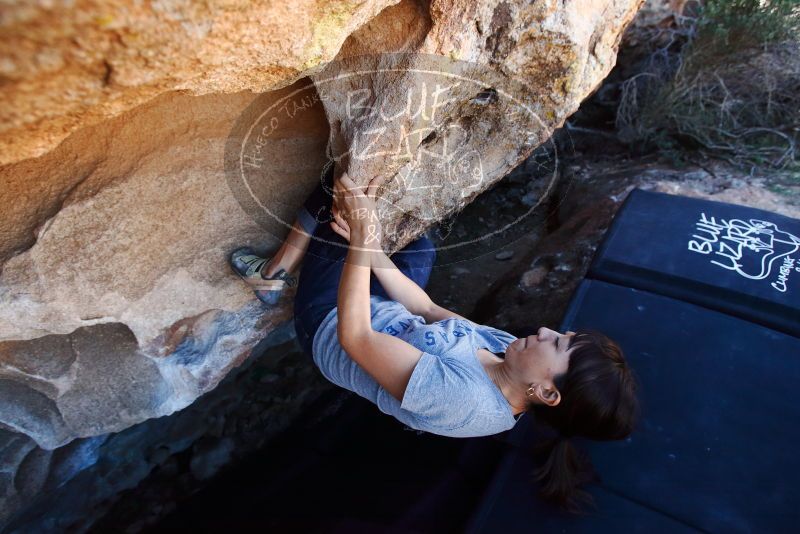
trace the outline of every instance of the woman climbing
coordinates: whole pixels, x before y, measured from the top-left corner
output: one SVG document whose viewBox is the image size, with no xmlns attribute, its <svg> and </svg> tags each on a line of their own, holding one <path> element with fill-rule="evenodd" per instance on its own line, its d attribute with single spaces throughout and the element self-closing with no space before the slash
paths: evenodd
<svg viewBox="0 0 800 534">
<path fill-rule="evenodd" d="M 488 436 L 511 429 L 526 411 L 550 424 L 559 433 L 540 472 L 544 496 L 567 504 L 574 497 L 577 484 L 575 454 L 568 438 L 578 436 L 601 440 L 625 438 L 632 431 L 637 411 L 635 380 L 617 344 L 594 330 L 561 333 L 542 327 L 534 334 L 520 339 L 504 331 L 473 322 L 432 302 L 424 290 L 436 257 L 432 241 L 424 235 L 389 258 L 381 248 L 382 229 L 376 215 L 375 186 L 360 188 L 344 173 L 334 181 L 334 167 L 331 162 L 324 179 L 302 207 L 286 241 L 271 259 L 261 258 L 248 248 L 236 250 L 230 258 L 235 271 L 255 289 L 259 299 L 272 303 L 282 288 L 296 283 L 291 274 L 305 255 L 294 303 L 295 327 L 301 346 L 328 380 L 373 402 L 380 410 L 415 429 L 452 437 Z"/>
</svg>

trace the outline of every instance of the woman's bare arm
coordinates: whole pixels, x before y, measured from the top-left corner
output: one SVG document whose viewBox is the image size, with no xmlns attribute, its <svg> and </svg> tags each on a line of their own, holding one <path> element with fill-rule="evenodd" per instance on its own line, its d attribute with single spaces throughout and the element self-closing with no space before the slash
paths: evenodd
<svg viewBox="0 0 800 534">
<path fill-rule="evenodd" d="M 391 299 L 401 303 L 412 313 L 424 317 L 427 322 L 433 322 L 453 317 L 462 319 L 466 318 L 433 302 L 423 288 L 405 275 L 379 246 L 373 253 L 370 260 L 372 270 Z M 338 205 L 334 202 L 332 209 L 334 220 L 330 222 L 331 228 L 338 234 L 351 243 L 351 236 L 350 226 L 340 212 Z"/>
<path fill-rule="evenodd" d="M 428 294 L 417 284 L 398 269 L 390 257 L 382 250 L 373 252 L 372 261 L 372 271 L 391 299 L 401 303 L 413 314 L 423 315 L 432 307 L 433 303 Z"/>
<path fill-rule="evenodd" d="M 387 293 L 392 299 L 402 304 L 412 313 L 424 317 L 427 322 L 432 322 L 453 317 L 463 319 L 464 317 L 434 303 L 427 293 L 417 284 L 403 273 L 383 250 L 379 249 L 374 251 L 370 261 L 372 270 Z M 334 219 L 330 224 L 332 229 L 350 243 L 351 238 L 349 225 L 339 212 L 335 204 L 332 211 Z"/>
<path fill-rule="evenodd" d="M 432 322 L 453 317 L 459 318 L 463 317 L 434 303 L 425 290 L 403 273 L 383 250 L 373 252 L 372 271 L 376 276 L 387 293 L 392 299 L 401 303 L 412 313 L 424 317 L 427 322 Z"/>
<path fill-rule="evenodd" d="M 422 351 L 402 340 L 383 333 L 374 331 L 371 324 L 370 291 L 371 258 L 374 251 L 380 249 L 380 224 L 367 222 L 353 214 L 363 209 L 370 213 L 374 208 L 373 202 L 356 188 L 355 184 L 345 175 L 335 185 L 335 190 L 340 207 L 348 212 L 349 226 L 352 230 L 350 244 L 341 276 L 337 295 L 338 317 L 337 336 L 342 347 L 348 355 L 394 397 L 401 402 L 415 366 L 422 356 Z M 343 184 L 351 191 L 343 190 Z"/>
</svg>

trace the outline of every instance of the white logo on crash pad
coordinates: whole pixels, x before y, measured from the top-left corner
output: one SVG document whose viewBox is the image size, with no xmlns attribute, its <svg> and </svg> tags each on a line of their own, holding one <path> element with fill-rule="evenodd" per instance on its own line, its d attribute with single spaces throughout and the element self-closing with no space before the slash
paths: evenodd
<svg viewBox="0 0 800 534">
<path fill-rule="evenodd" d="M 773 270 L 778 272 L 776 279 L 770 285 L 779 292 L 786 292 L 788 276 L 792 269 L 800 271 L 800 267 L 791 256 L 800 249 L 800 238 L 788 232 L 780 230 L 775 223 L 757 219 L 718 219 L 701 213 L 696 225 L 696 233 L 688 243 L 688 250 L 705 255 L 712 255 L 711 263 L 723 268 L 734 271 L 748 279 L 761 280 L 769 278 Z"/>
</svg>

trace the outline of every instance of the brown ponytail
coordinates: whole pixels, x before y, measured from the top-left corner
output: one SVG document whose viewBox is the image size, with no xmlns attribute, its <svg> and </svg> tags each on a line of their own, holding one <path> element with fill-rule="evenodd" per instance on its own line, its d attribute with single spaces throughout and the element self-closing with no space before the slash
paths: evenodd
<svg viewBox="0 0 800 534">
<path fill-rule="evenodd" d="M 581 486 L 594 479 L 595 475 L 587 456 L 576 448 L 570 439 L 560 434 L 556 437 L 544 440 L 535 453 L 540 459 L 540 466 L 534 473 L 534 479 L 540 484 L 539 495 L 546 500 L 556 503 L 566 510 L 576 514 L 581 511 L 581 505 L 591 504 L 591 498 L 586 492 L 581 490 Z"/>
<path fill-rule="evenodd" d="M 632 372 L 626 362 L 618 345 L 601 333 L 591 330 L 579 330 L 570 339 L 569 350 L 573 347 L 567 372 L 556 377 L 554 382 L 561 394 L 561 402 L 553 407 L 537 404 L 530 405 L 528 410 L 537 420 L 545 422 L 558 433 L 556 437 L 545 440 L 536 452 L 541 464 L 534 474 L 540 485 L 540 496 L 573 513 L 579 512 L 582 504 L 588 504 L 593 501 L 587 492 L 581 490 L 581 486 L 596 478 L 587 455 L 576 449 L 569 438 L 579 436 L 597 440 L 625 439 L 633 430 L 638 414 L 637 385 Z"/>
</svg>

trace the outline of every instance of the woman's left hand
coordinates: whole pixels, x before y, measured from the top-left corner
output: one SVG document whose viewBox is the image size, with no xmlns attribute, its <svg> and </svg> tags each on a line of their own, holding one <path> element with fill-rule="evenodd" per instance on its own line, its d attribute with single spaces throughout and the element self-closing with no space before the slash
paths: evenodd
<svg viewBox="0 0 800 534">
<path fill-rule="evenodd" d="M 334 183 L 334 204 L 333 209 L 335 226 L 332 225 L 335 232 L 344 237 L 352 244 L 369 248 L 380 248 L 382 239 L 382 228 L 376 209 L 375 198 L 378 187 L 377 183 L 362 187 L 355 184 L 345 172 Z"/>
<path fill-rule="evenodd" d="M 350 228 L 348 224 L 342 217 L 335 202 L 332 207 L 332 213 L 334 220 L 330 221 L 330 224 L 333 231 L 342 237 L 350 243 Z"/>
</svg>

